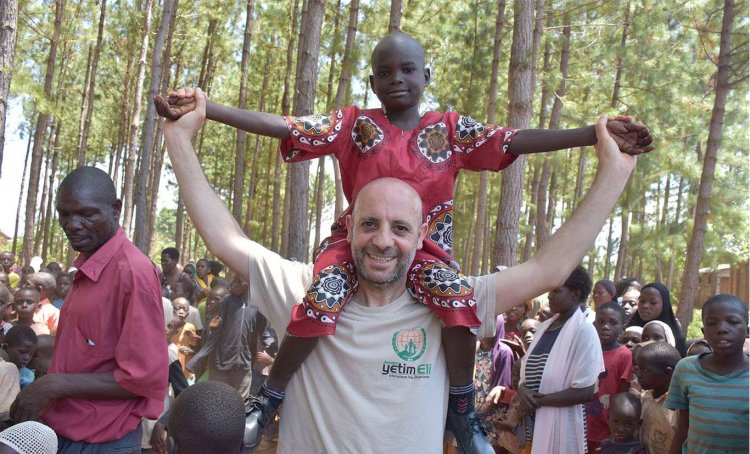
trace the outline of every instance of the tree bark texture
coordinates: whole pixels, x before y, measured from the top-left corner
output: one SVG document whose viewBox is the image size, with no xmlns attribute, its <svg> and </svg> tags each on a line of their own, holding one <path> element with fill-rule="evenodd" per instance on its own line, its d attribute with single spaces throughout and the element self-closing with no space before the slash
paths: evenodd
<svg viewBox="0 0 750 454">
<path fill-rule="evenodd" d="M 388 29 L 388 33 L 392 33 L 401 30 L 402 8 L 402 0 L 391 0 L 390 16 L 389 21 Z"/>
<path fill-rule="evenodd" d="M 325 4 L 324 0 L 307 0 L 307 10 L 302 14 L 297 63 L 297 74 L 293 104 L 293 115 L 300 116 L 311 114 L 315 97 L 318 73 L 318 58 L 320 47 L 321 28 Z M 306 227 L 308 214 L 309 170 L 309 161 L 291 164 L 291 180 L 286 192 L 290 195 L 289 232 L 289 255 L 294 256 L 302 260 L 306 260 L 308 255 L 308 236 Z"/>
<path fill-rule="evenodd" d="M 533 40 L 534 10 L 529 2 L 521 0 L 514 0 L 514 24 L 509 71 L 508 93 L 509 99 L 509 112 L 507 124 L 513 128 L 525 129 L 529 127 L 532 109 L 532 99 L 534 88 L 534 68 L 535 60 Z M 493 249 L 493 261 L 495 265 L 513 266 L 516 262 L 519 220 L 526 156 L 520 156 L 503 174 L 501 190 L 501 201 L 499 206 L 496 227 L 496 237 Z"/>
<path fill-rule="evenodd" d="M 2 166 L 4 153 L 5 133 L 5 127 L 7 104 L 13 71 L 13 64 L 16 44 L 18 11 L 18 0 L 4 0 L 0 13 L 0 176 L 2 176 Z"/>
<path fill-rule="evenodd" d="M 89 85 L 87 90 L 86 111 L 85 117 L 79 141 L 78 158 L 78 166 L 84 166 L 86 161 L 87 145 L 88 137 L 93 114 L 95 94 L 97 70 L 102 47 L 103 34 L 106 12 L 106 0 L 101 0 L 97 37 L 96 45 L 93 52 L 89 81 Z"/>
<path fill-rule="evenodd" d="M 133 94 L 133 109 L 131 115 L 129 136 L 125 170 L 124 176 L 123 205 L 124 218 L 122 225 L 126 232 L 130 231 L 134 202 L 133 204 L 134 188 L 135 166 L 138 153 L 138 131 L 140 120 L 142 103 L 143 87 L 145 76 L 146 61 L 151 24 L 152 8 L 153 0 L 146 0 L 144 8 L 144 25 L 141 37 L 141 47 L 138 62 L 135 91 Z"/>
<path fill-rule="evenodd" d="M 699 182 L 693 229 L 687 251 L 685 267 L 682 278 L 682 291 L 677 316 L 683 326 L 688 326 L 692 320 L 694 303 L 698 295 L 699 269 L 704 247 L 704 242 L 718 152 L 722 136 L 722 128 L 727 97 L 729 91 L 730 59 L 732 29 L 735 12 L 735 6 L 733 0 L 725 0 L 724 6 L 718 66 L 716 80 L 715 98 L 710 122 L 701 178 Z"/>
<path fill-rule="evenodd" d="M 31 257 L 34 233 L 34 215 L 37 209 L 37 195 L 39 184 L 39 171 L 43 152 L 44 138 L 49 119 L 49 113 L 41 111 L 38 116 L 35 128 L 34 140 L 31 157 L 29 181 L 26 203 L 24 228 L 23 263 L 28 263 Z M 62 26 L 65 4 L 65 0 L 55 0 L 55 15 L 54 30 L 50 45 L 45 76 L 44 89 L 44 95 L 47 99 L 51 99 L 53 78 L 57 56 L 57 47 L 59 42 Z"/>
</svg>

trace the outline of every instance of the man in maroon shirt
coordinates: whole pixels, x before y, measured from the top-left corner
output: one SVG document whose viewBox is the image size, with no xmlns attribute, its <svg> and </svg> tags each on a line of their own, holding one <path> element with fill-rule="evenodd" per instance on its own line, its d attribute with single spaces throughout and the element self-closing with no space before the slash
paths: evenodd
<svg viewBox="0 0 750 454">
<path fill-rule="evenodd" d="M 56 203 L 60 223 L 73 249 L 80 253 L 73 265 L 78 269 L 62 310 L 49 374 L 29 385 L 18 396 L 11 410 L 11 417 L 16 422 L 40 418 L 58 433 L 60 453 L 140 452 L 141 418 L 156 419 L 162 411 L 167 382 L 168 367 L 160 284 L 156 268 L 126 237 L 118 222 L 122 203 L 116 196 L 113 182 L 106 173 L 93 167 L 81 167 L 70 173 L 60 185 Z"/>
</svg>

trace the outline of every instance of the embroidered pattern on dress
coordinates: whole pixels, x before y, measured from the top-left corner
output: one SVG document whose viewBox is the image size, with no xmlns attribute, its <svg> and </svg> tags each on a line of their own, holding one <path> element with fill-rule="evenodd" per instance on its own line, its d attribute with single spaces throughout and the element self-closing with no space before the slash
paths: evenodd
<svg viewBox="0 0 750 454">
<path fill-rule="evenodd" d="M 488 124 L 480 123 L 467 116 L 459 116 L 454 133 L 454 151 L 458 152 L 469 153 L 482 145 L 501 129 L 501 128 L 493 124 Z M 504 145 L 503 152 L 507 152 L 507 146 Z M 507 133 L 505 139 L 510 135 Z"/>
<path fill-rule="evenodd" d="M 428 261 L 415 264 L 410 272 L 410 279 L 413 285 L 410 290 L 415 298 L 426 304 L 433 304 L 439 307 L 447 309 L 470 308 L 476 305 L 473 290 L 464 276 L 460 274 L 438 261 Z"/>
<path fill-rule="evenodd" d="M 452 214 L 453 201 L 448 201 L 438 205 L 431 209 L 427 216 L 426 221 L 428 225 L 428 230 L 427 237 L 439 247 L 448 254 L 452 254 L 452 235 L 453 231 L 452 226 L 453 219 Z"/>
<path fill-rule="evenodd" d="M 452 154 L 448 137 L 447 128 L 444 122 L 441 122 L 425 127 L 419 134 L 416 141 L 417 147 L 422 156 L 429 162 L 433 164 L 438 164 L 444 162 L 450 158 Z"/>
<path fill-rule="evenodd" d="M 356 284 L 353 270 L 346 264 L 341 265 L 331 265 L 318 272 L 305 298 L 307 316 L 324 323 L 335 323 L 339 313 L 356 289 Z"/>
<path fill-rule="evenodd" d="M 343 112 L 339 109 L 327 115 L 316 114 L 312 115 L 297 117 L 290 117 L 291 125 L 290 131 L 291 135 L 297 138 L 301 143 L 309 145 L 318 146 L 326 145 L 331 143 L 336 139 L 341 128 L 341 121 L 343 117 Z"/>
<path fill-rule="evenodd" d="M 366 154 L 384 140 L 384 132 L 367 116 L 359 116 L 355 121 L 351 132 L 353 141 L 357 146 L 362 154 Z"/>
</svg>

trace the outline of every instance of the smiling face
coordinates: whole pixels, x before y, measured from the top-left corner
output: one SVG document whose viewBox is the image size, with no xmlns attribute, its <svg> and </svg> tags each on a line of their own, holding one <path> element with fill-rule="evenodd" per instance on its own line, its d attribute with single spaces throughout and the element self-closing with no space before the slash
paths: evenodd
<svg viewBox="0 0 750 454">
<path fill-rule="evenodd" d="M 359 193 L 352 214 L 346 218 L 348 232 L 347 239 L 350 243 L 360 285 L 387 288 L 398 285 L 405 286 L 406 273 L 414 258 L 417 249 L 421 248 L 427 228 L 426 224 L 421 222 L 422 216 L 421 202 L 416 191 L 405 183 L 391 178 L 385 178 L 367 184 Z"/>
<path fill-rule="evenodd" d="M 424 57 L 424 51 L 417 41 L 403 33 L 397 32 L 389 35 L 379 42 L 373 51 L 371 61 L 373 73 L 370 78 L 371 87 L 385 109 L 387 113 L 402 111 L 418 106 L 425 88 L 430 81 L 430 70 L 425 68 Z"/>
<path fill-rule="evenodd" d="M 738 352 L 742 352 L 743 345 L 748 333 L 748 318 L 746 310 L 741 304 L 728 302 L 718 302 L 704 308 L 702 317 L 703 325 L 702 331 L 706 340 L 713 351 L 717 355 L 723 357 L 729 356 Z"/>
<path fill-rule="evenodd" d="M 512 324 L 516 323 L 522 319 L 525 315 L 525 310 L 526 306 L 522 303 L 515 306 L 505 313 L 506 318 L 507 322 Z"/>
<path fill-rule="evenodd" d="M 661 294 L 656 288 L 648 287 L 641 291 L 640 296 L 638 299 L 638 312 L 642 320 L 646 322 L 658 319 L 663 309 L 663 302 Z"/>
<path fill-rule="evenodd" d="M 86 256 L 90 256 L 117 233 L 121 204 L 119 199 L 107 201 L 92 188 L 82 187 L 72 188 L 68 186 L 61 186 L 56 203 L 56 207 L 59 218 L 59 223 L 66 235 L 72 248 Z"/>
</svg>

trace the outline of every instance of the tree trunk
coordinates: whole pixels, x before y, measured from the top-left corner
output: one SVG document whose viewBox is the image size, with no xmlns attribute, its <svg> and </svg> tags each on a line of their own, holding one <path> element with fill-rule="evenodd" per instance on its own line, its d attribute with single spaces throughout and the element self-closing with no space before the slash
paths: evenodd
<svg viewBox="0 0 750 454">
<path fill-rule="evenodd" d="M 103 29 L 105 21 L 106 9 L 106 0 L 101 0 L 96 46 L 92 58 L 88 89 L 87 90 L 87 100 L 86 113 L 81 134 L 78 145 L 78 166 L 85 165 L 88 138 L 94 107 L 97 68 L 102 46 L 103 33 Z"/>
<path fill-rule="evenodd" d="M 247 139 L 247 133 L 243 130 L 238 128 L 236 132 L 235 161 L 235 172 L 233 178 L 232 195 L 232 213 L 238 223 L 241 223 L 242 213 L 242 198 L 244 193 L 245 173 L 245 158 Z M 254 19 L 255 0 L 247 0 L 246 11 L 246 17 L 241 61 L 240 66 L 240 80 L 238 106 L 239 109 L 245 110 L 247 105 L 248 67 L 249 63 Z M 265 91 L 261 91 L 262 96 Z"/>
<path fill-rule="evenodd" d="M 389 21 L 388 29 L 388 33 L 392 33 L 401 30 L 402 8 L 402 0 L 391 0 L 390 16 Z"/>
<path fill-rule="evenodd" d="M 31 257 L 33 243 L 34 225 L 34 214 L 37 209 L 37 195 L 40 177 L 39 172 L 42 156 L 44 141 L 44 137 L 49 119 L 49 114 L 45 112 L 40 112 L 36 123 L 34 140 L 31 157 L 31 163 L 25 213 L 24 242 L 22 259 L 23 263 L 28 263 Z M 55 0 L 55 16 L 53 36 L 51 40 L 47 63 L 44 86 L 44 95 L 47 99 L 51 99 L 52 89 L 52 83 L 55 70 L 57 47 L 59 42 L 62 26 L 65 4 L 65 0 Z"/>
<path fill-rule="evenodd" d="M 12 248 L 13 255 L 17 257 L 17 245 L 19 225 L 20 215 L 21 210 L 27 170 L 31 153 L 32 138 L 36 135 L 30 129 L 28 138 L 23 170 L 21 181 L 21 188 L 20 188 L 15 221 Z"/>
<path fill-rule="evenodd" d="M 55 118 L 57 124 L 55 127 L 55 133 L 50 133 L 50 142 L 54 136 L 54 143 L 49 143 L 46 149 L 45 157 L 44 174 L 42 188 L 42 195 L 39 207 L 39 216 L 35 226 L 37 226 L 34 241 L 34 256 L 39 256 L 43 254 L 41 250 L 43 239 L 44 227 L 47 221 L 46 216 L 46 209 L 50 196 L 50 172 L 52 152 L 59 144 L 59 134 L 60 130 L 59 125 L 62 122 Z M 49 126 L 51 130 L 53 125 Z"/>
<path fill-rule="evenodd" d="M 295 92 L 293 103 L 293 116 L 302 116 L 311 114 L 315 97 L 318 72 L 318 58 L 320 50 L 320 41 L 322 20 L 324 11 L 324 0 L 307 0 L 307 10 L 302 14 L 296 73 Z M 291 176 L 290 183 L 286 193 L 290 195 L 289 238 L 289 254 L 307 262 L 308 252 L 308 237 L 306 229 L 308 213 L 309 169 L 309 162 L 291 163 L 290 172 Z"/>
<path fill-rule="evenodd" d="M 688 246 L 685 266 L 682 278 L 681 293 L 677 316 L 684 327 L 688 326 L 692 320 L 693 308 L 698 295 L 699 269 L 704 247 L 707 220 L 710 208 L 712 189 L 718 150 L 722 136 L 722 127 L 729 85 L 731 40 L 735 6 L 733 0 L 725 0 L 724 7 L 714 104 L 711 117 L 701 178 L 699 183 L 694 222 L 690 242 Z"/>
<path fill-rule="evenodd" d="M 541 169 L 544 165 L 538 162 L 534 166 L 530 195 L 529 200 L 530 200 L 528 212 L 527 225 L 528 228 L 525 239 L 522 257 L 522 262 L 527 261 L 531 256 L 534 235 L 536 227 L 538 208 L 538 196 L 540 188 L 541 174 Z"/>
<path fill-rule="evenodd" d="M 250 184 L 247 192 L 246 209 L 244 224 L 244 229 L 247 235 L 250 235 L 250 231 L 251 221 L 253 217 L 253 200 L 255 196 L 258 180 L 257 175 L 259 166 L 258 161 L 261 155 L 261 137 L 256 135 L 255 149 L 253 156 Z M 266 111 L 266 96 L 270 73 L 270 58 L 271 52 L 268 48 L 266 51 L 262 82 L 259 97 L 258 110 L 262 112 Z M 244 169 L 242 172 L 244 182 Z M 243 148 L 243 157 L 244 155 L 244 146 Z M 243 167 L 244 165 L 244 156 L 243 158 Z M 240 208 L 240 216 L 241 214 L 241 206 Z M 280 153 L 275 153 L 280 156 Z"/>
<path fill-rule="evenodd" d="M 7 103 L 13 72 L 13 63 L 16 44 L 18 11 L 18 0 L 4 0 L 0 13 L 0 176 L 2 176 L 2 166 L 4 153 L 5 129 Z"/>
<path fill-rule="evenodd" d="M 474 252 L 472 262 L 469 271 L 470 275 L 477 275 L 479 271 L 482 247 L 484 241 L 487 221 L 487 196 L 488 174 L 486 170 L 480 173 L 480 178 L 475 227 L 474 238 L 472 249 Z M 493 42 L 493 56 L 490 80 L 490 85 L 488 90 L 487 119 L 487 123 L 494 123 L 495 119 L 500 50 L 502 39 L 502 33 L 504 22 L 505 0 L 499 0 L 495 26 L 495 32 Z M 475 51 L 477 46 L 475 42 Z"/>
<path fill-rule="evenodd" d="M 570 39 L 571 31 L 569 14 L 565 12 L 563 20 L 564 21 L 563 34 L 563 46 L 561 51 L 560 64 L 560 81 L 555 93 L 554 101 L 550 117 L 549 129 L 559 129 L 563 105 L 563 98 L 566 92 L 566 83 L 568 68 L 568 64 L 570 52 Z"/>
<path fill-rule="evenodd" d="M 133 187 L 134 181 L 136 160 L 138 153 L 138 129 L 140 122 L 142 96 L 145 74 L 146 59 L 151 25 L 152 8 L 153 0 L 146 0 L 144 12 L 144 26 L 141 37 L 141 47 L 138 62 L 138 67 L 135 91 L 133 95 L 133 108 L 131 116 L 128 146 L 124 178 L 123 203 L 124 218 L 122 226 L 127 233 L 130 229 L 133 211 L 133 198 L 134 192 Z"/>
<path fill-rule="evenodd" d="M 550 156 L 546 156 L 542 165 L 542 170 L 538 185 L 538 189 L 536 195 L 536 217 L 535 224 L 536 246 L 537 250 L 547 241 L 549 229 L 547 199 L 550 191 L 550 178 L 552 170 L 551 162 L 552 158 Z"/>
<path fill-rule="evenodd" d="M 628 1 L 626 5 L 624 16 L 620 47 L 619 47 L 616 65 L 615 81 L 613 91 L 611 102 L 611 107 L 616 108 L 619 98 L 619 93 L 621 85 L 621 80 L 624 56 L 628 33 L 628 29 L 630 22 L 630 1 Z"/>
<path fill-rule="evenodd" d="M 611 270 L 611 257 L 613 246 L 613 216 L 610 216 L 609 220 L 609 224 L 607 242 L 607 248 L 606 248 L 604 276 L 605 279 L 617 280 L 612 278 L 610 274 Z"/>
<path fill-rule="evenodd" d="M 120 110 L 120 117 L 119 122 L 117 143 L 113 152 L 113 156 L 110 161 L 110 165 L 109 174 L 115 184 L 116 188 L 121 186 L 118 181 L 121 169 L 121 159 L 123 150 L 126 146 L 126 140 L 128 133 L 130 103 L 129 105 L 131 86 L 131 72 L 133 65 L 133 56 L 128 56 L 128 61 L 126 68 L 124 84 L 124 88 L 121 99 L 122 108 Z"/>
<path fill-rule="evenodd" d="M 52 195 L 47 200 L 45 220 L 43 231 L 44 232 L 42 244 L 42 258 L 44 263 L 47 263 L 48 251 L 51 233 L 50 231 L 53 217 L 53 208 Z M 57 126 L 57 130 L 55 134 L 56 139 L 53 148 L 51 163 L 51 168 L 49 174 L 49 179 L 48 186 L 53 192 L 56 188 L 54 183 L 59 159 L 59 145 L 58 141 L 60 134 L 60 126 L 61 122 L 59 122 Z"/>
<path fill-rule="evenodd" d="M 148 233 L 154 220 L 149 217 L 150 212 L 147 198 L 149 177 L 152 172 L 160 172 L 160 169 L 151 169 L 151 165 L 153 159 L 152 155 L 154 148 L 156 123 L 157 119 L 155 105 L 151 100 L 158 94 L 161 87 L 163 66 L 162 62 L 163 50 L 170 24 L 175 0 L 164 0 L 160 26 L 155 39 L 152 52 L 150 85 L 147 97 L 146 117 L 144 123 L 141 150 L 141 165 L 139 169 L 135 200 L 136 210 L 136 221 L 134 231 L 134 244 L 146 255 L 150 255 Z M 156 197 L 158 193 L 158 187 L 150 189 L 152 197 Z"/>
<path fill-rule="evenodd" d="M 533 103 L 535 56 L 533 38 L 534 11 L 530 3 L 522 0 L 514 0 L 514 21 L 513 38 L 509 68 L 509 78 L 508 87 L 509 105 L 508 126 L 525 130 L 529 126 Z M 520 156 L 515 163 L 504 172 L 502 180 L 501 197 L 496 226 L 496 237 L 493 249 L 493 261 L 495 265 L 511 266 L 515 264 L 518 239 L 518 231 L 522 189 L 526 156 Z"/>
</svg>

